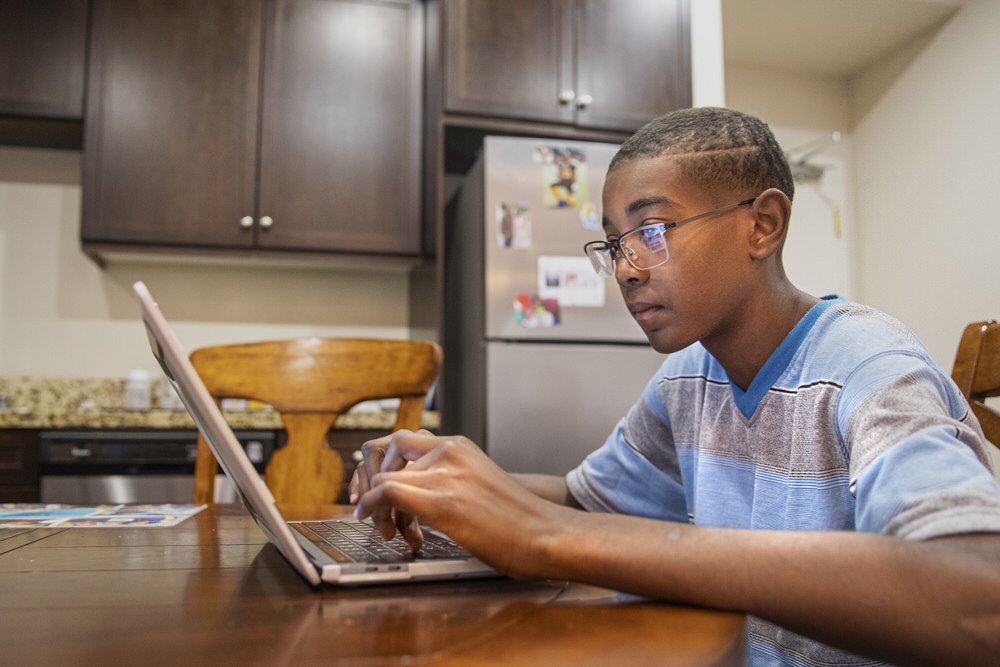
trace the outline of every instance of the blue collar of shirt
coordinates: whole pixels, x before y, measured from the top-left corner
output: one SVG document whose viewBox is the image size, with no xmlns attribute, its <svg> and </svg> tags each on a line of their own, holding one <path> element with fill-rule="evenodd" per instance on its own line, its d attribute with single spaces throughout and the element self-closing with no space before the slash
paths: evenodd
<svg viewBox="0 0 1000 667">
<path fill-rule="evenodd" d="M 808 311 L 789 333 L 761 368 L 746 391 L 741 389 L 730 380 L 735 404 L 745 418 L 750 419 L 756 410 L 760 402 L 788 366 L 793 356 L 820 316 L 828 307 L 842 298 L 836 295 L 829 295 L 824 297 Z"/>
</svg>

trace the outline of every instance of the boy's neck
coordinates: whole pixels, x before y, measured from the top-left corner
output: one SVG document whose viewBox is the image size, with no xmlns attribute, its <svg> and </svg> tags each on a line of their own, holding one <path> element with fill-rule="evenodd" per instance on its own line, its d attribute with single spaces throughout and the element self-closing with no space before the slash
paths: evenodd
<svg viewBox="0 0 1000 667">
<path fill-rule="evenodd" d="M 785 338 L 802 318 L 820 300 L 788 284 L 788 289 L 777 292 L 751 306 L 739 329 L 740 335 L 723 341 L 702 341 L 706 348 L 725 370 L 731 381 L 742 390 L 747 390 L 759 371 Z"/>
</svg>

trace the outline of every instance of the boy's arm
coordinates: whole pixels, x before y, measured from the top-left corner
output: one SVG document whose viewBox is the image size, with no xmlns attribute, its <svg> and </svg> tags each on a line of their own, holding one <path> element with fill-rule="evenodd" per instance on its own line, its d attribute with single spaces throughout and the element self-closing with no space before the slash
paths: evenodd
<svg viewBox="0 0 1000 667">
<path fill-rule="evenodd" d="M 384 441 L 387 462 L 358 502 L 357 516 L 371 516 L 387 535 L 395 534 L 394 512 L 419 516 L 504 573 L 516 577 L 573 580 L 665 600 L 750 613 L 842 649 L 898 663 L 986 664 L 1000 655 L 1000 534 L 968 535 L 918 542 L 871 534 L 845 532 L 815 533 L 714 529 L 620 515 L 583 512 L 546 501 L 500 469 L 469 440 L 398 433 Z"/>
<path fill-rule="evenodd" d="M 512 474 L 513 478 L 530 491 L 539 497 L 554 503 L 580 509 L 580 505 L 569 491 L 565 477 L 553 475 L 533 474 L 523 474 Z"/>
<path fill-rule="evenodd" d="M 708 607 L 745 611 L 793 631 L 842 649 L 900 664 L 994 664 L 1000 651 L 1000 534 L 962 535 L 920 542 L 871 534 L 843 532 L 815 533 L 710 529 L 620 516 L 576 513 L 580 516 L 558 522 L 565 528 L 551 533 L 537 551 L 516 560 L 538 565 L 535 575 L 583 581 L 617 590 Z"/>
</svg>

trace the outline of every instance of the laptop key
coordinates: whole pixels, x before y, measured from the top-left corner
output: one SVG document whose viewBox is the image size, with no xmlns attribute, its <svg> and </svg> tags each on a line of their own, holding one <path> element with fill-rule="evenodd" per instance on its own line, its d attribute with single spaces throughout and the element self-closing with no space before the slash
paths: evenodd
<svg viewBox="0 0 1000 667">
<path fill-rule="evenodd" d="M 411 551 L 404 541 L 400 539 L 398 544 L 384 541 L 370 525 L 352 526 L 342 521 L 330 522 L 303 522 L 306 526 L 324 541 L 356 562 L 397 562 L 413 559 Z"/>
<path fill-rule="evenodd" d="M 454 558 L 469 558 L 470 554 L 464 549 L 453 542 L 434 533 L 425 533 L 424 543 L 418 553 L 413 554 L 409 546 L 401 536 L 396 536 L 392 541 L 385 541 L 374 526 L 367 522 L 348 519 L 342 520 L 303 522 L 307 527 L 327 543 L 353 560 L 364 562 L 398 562 L 402 560 Z"/>
</svg>

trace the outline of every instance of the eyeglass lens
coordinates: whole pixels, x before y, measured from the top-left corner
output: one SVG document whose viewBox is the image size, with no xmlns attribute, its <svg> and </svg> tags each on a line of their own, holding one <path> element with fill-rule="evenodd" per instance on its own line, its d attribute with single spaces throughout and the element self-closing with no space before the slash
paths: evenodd
<svg viewBox="0 0 1000 667">
<path fill-rule="evenodd" d="M 667 251 L 663 228 L 661 225 L 652 225 L 639 228 L 621 238 L 621 244 L 630 262 L 638 269 L 646 269 L 664 263 L 667 258 Z"/>
<path fill-rule="evenodd" d="M 587 253 L 595 270 L 600 277 L 609 277 L 614 275 L 615 270 L 611 247 L 587 246 Z"/>
<path fill-rule="evenodd" d="M 592 245 L 587 248 L 588 254 L 597 273 L 602 276 L 609 277 L 615 274 L 614 254 L 620 251 L 635 268 L 642 270 L 661 265 L 667 260 L 668 256 L 663 227 L 659 225 L 650 225 L 625 234 L 618 242 L 611 242 L 607 245 Z"/>
</svg>

